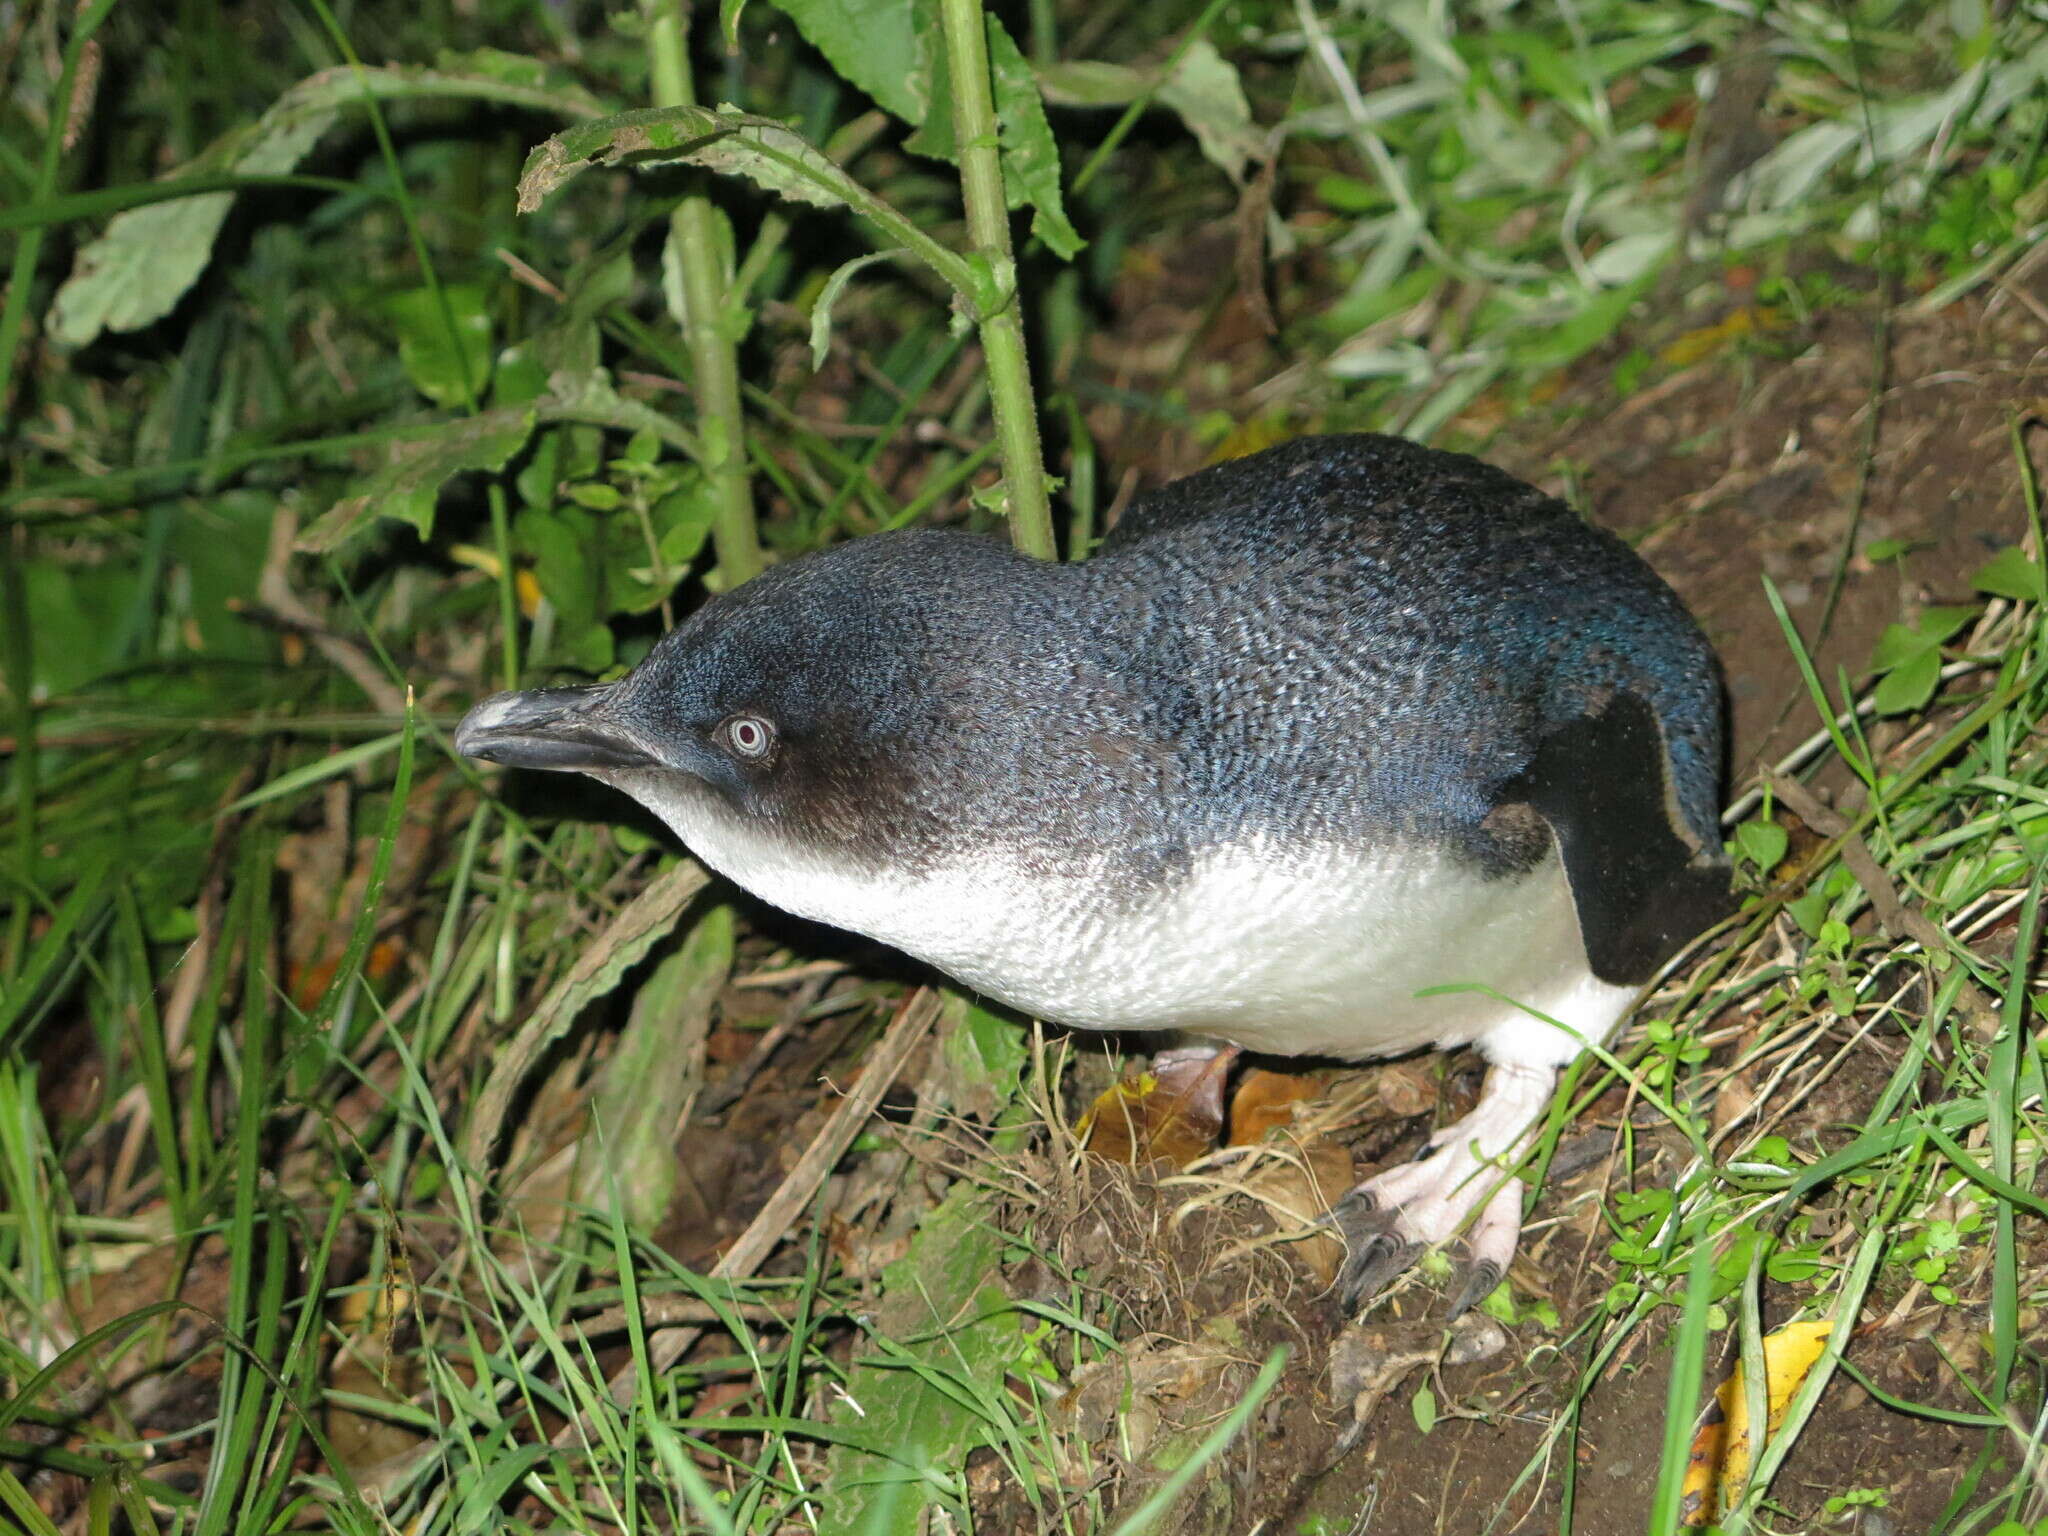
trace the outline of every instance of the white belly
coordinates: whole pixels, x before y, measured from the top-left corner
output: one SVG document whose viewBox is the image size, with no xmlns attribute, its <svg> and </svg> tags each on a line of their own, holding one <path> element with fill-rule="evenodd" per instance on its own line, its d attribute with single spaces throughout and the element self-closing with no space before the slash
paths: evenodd
<svg viewBox="0 0 2048 1536">
<path fill-rule="evenodd" d="M 1109 868 L 1062 877 L 1032 875 L 1000 856 L 911 878 L 838 867 L 727 816 L 704 819 L 701 805 L 653 805 L 702 859 L 762 898 L 798 915 L 867 935 L 933 964 L 976 990 L 1047 1020 L 1107 1030 L 1176 1030 L 1274 1053 L 1362 1058 L 1467 1042 L 1530 1022 L 1511 1002 L 1473 990 L 1418 999 L 1422 989 L 1475 983 L 1553 1018 L 1585 1018 L 1588 991 L 1628 996 L 1591 978 L 1561 864 L 1553 857 L 1522 878 L 1490 881 L 1434 851 L 1407 849 L 1363 859 L 1345 849 L 1285 850 L 1246 845 L 1204 856 L 1176 886 L 1151 900 L 1133 901 Z M 1569 1060 L 1577 1043 L 1554 1039 L 1545 1053 Z"/>
</svg>

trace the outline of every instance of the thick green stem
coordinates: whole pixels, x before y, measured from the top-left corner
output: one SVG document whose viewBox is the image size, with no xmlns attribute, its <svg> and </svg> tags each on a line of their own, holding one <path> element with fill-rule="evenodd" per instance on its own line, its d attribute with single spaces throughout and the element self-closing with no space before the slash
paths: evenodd
<svg viewBox="0 0 2048 1536">
<path fill-rule="evenodd" d="M 982 305 L 978 316 L 1009 505 L 1011 538 L 1019 550 L 1042 559 L 1056 558 L 1048 492 L 1013 260 L 981 0 L 941 0 L 941 18 L 946 39 L 963 194 L 971 249 L 994 280 L 993 303 Z"/>
<path fill-rule="evenodd" d="M 751 494 L 736 345 L 727 323 L 725 285 L 714 207 L 706 197 L 694 194 L 685 198 L 672 215 L 671 230 L 680 269 L 686 340 L 692 361 L 702 462 L 711 481 L 717 512 L 712 534 L 723 584 L 727 590 L 757 575 L 763 564 Z M 648 42 L 655 106 L 695 106 L 696 101 L 687 53 L 687 0 L 662 6 L 649 16 Z"/>
</svg>

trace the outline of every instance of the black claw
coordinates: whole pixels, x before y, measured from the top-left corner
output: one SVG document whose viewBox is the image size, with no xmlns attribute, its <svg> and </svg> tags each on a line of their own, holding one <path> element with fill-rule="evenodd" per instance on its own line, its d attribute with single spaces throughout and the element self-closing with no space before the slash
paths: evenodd
<svg viewBox="0 0 2048 1536">
<path fill-rule="evenodd" d="M 1330 1211 L 1318 1219 L 1317 1225 L 1336 1228 L 1350 1249 L 1354 1251 L 1390 1226 L 1397 1213 L 1395 1208 L 1381 1206 L 1373 1192 L 1362 1184 L 1354 1188 L 1341 1198 Z"/>
<path fill-rule="evenodd" d="M 1363 1242 L 1355 1242 L 1339 1281 L 1339 1299 L 1347 1309 L 1354 1309 L 1374 1296 L 1412 1264 L 1423 1248 L 1422 1244 L 1404 1239 L 1392 1231 L 1379 1231 Z"/>
<path fill-rule="evenodd" d="M 1464 1281 L 1450 1312 L 1450 1320 L 1454 1321 L 1493 1292 L 1499 1285 L 1503 1277 L 1501 1266 L 1490 1258 L 1473 1264 L 1467 1269 Z"/>
</svg>

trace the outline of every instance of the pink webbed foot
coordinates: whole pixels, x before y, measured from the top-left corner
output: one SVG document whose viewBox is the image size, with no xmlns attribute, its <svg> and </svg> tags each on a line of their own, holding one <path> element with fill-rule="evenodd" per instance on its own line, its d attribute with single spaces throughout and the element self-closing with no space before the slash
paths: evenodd
<svg viewBox="0 0 2048 1536">
<path fill-rule="evenodd" d="M 1383 1172 L 1357 1186 L 1339 1202 L 1331 1218 L 1347 1242 L 1350 1254 L 1337 1282 L 1344 1306 L 1354 1310 L 1408 1268 L 1425 1249 L 1447 1243 L 1464 1230 L 1463 1278 L 1451 1314 L 1456 1317 L 1484 1298 L 1500 1283 L 1514 1254 L 1520 1229 L 1522 1186 L 1509 1171 L 1514 1154 L 1546 1104 L 1555 1081 L 1555 1068 L 1497 1064 L 1491 1069 L 1477 1106 L 1464 1119 L 1438 1133 L 1416 1161 Z"/>
</svg>

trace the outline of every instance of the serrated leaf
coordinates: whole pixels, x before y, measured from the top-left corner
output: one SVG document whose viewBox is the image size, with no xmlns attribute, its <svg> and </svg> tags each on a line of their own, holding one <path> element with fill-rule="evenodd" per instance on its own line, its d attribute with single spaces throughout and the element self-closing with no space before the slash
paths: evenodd
<svg viewBox="0 0 2048 1536">
<path fill-rule="evenodd" d="M 1031 67 L 998 19 L 992 13 L 986 17 L 988 49 L 995 104 L 999 121 L 999 145 L 1008 206 L 1014 209 L 1029 205 L 1034 210 L 1032 230 L 1061 260 L 1071 260 L 1085 244 L 1065 215 L 1062 198 L 1060 156 Z"/>
<path fill-rule="evenodd" d="M 2041 602 L 2048 593 L 2044 587 L 2042 567 L 2028 558 L 2024 550 L 2016 544 L 2000 551 L 1973 574 L 1971 584 L 1979 590 L 1995 595 L 2023 601 Z"/>
<path fill-rule="evenodd" d="M 810 323 L 810 349 L 814 371 L 822 367 L 829 353 L 832 308 L 849 280 L 862 268 L 906 254 L 898 249 L 856 257 L 843 264 L 828 277 L 812 307 Z"/>
<path fill-rule="evenodd" d="M 929 1495 L 919 1484 L 943 1471 L 949 1479 L 976 1446 L 989 1443 L 997 1420 L 952 1384 L 998 1383 L 1027 1356 L 1028 1343 L 1009 1298 L 995 1281 L 1003 1252 L 984 1193 L 963 1182 L 922 1220 L 906 1255 L 885 1267 L 872 1327 L 850 1371 L 836 1421 L 861 1428 L 864 1445 L 834 1445 L 820 1486 L 822 1530 L 864 1533 L 913 1533 L 923 1529 L 921 1515 Z M 888 1447 L 885 1456 L 865 1447 Z"/>
<path fill-rule="evenodd" d="M 559 372 L 550 377 L 548 393 L 535 403 L 543 420 L 574 422 L 617 429 L 629 433 L 651 431 L 663 441 L 696 459 L 703 452 L 696 438 L 669 417 L 645 403 L 619 395 L 605 369 L 594 369 L 583 373 Z M 564 478 L 575 477 L 579 471 L 575 464 L 564 466 Z M 586 473 L 596 472 L 594 461 Z"/>
<path fill-rule="evenodd" d="M 366 101 L 456 97 L 488 100 L 564 116 L 593 115 L 601 109 L 595 98 L 549 66 L 490 49 L 475 54 L 449 55 L 438 69 L 337 67 L 306 78 L 282 93 L 258 119 L 229 132 L 164 179 L 209 175 L 278 175 L 292 172 L 343 111 Z M 66 345 L 83 346 L 105 330 L 132 331 L 167 315 L 205 268 L 234 194 L 209 193 L 127 210 L 110 220 L 104 233 L 81 248 L 51 307 L 50 335 Z"/>
<path fill-rule="evenodd" d="M 1873 691 L 1873 705 L 1880 714 L 1890 715 L 1918 711 L 1931 700 L 1939 681 L 1940 655 L 1938 648 L 1930 644 L 1926 648 L 1886 673 Z"/>
<path fill-rule="evenodd" d="M 858 183 L 796 131 L 776 120 L 744 114 L 726 103 L 715 110 L 701 107 L 665 107 L 626 112 L 578 126 L 545 141 L 529 155 L 518 186 L 518 210 L 532 212 L 547 196 L 592 164 L 649 165 L 687 163 L 746 179 L 776 195 L 813 206 L 846 208 L 875 224 L 887 238 L 908 248 L 955 290 L 977 304 L 991 300 L 990 286 L 967 260 L 943 246 L 887 202 Z"/>
<path fill-rule="evenodd" d="M 867 196 L 851 178 L 800 135 L 782 123 L 725 108 L 679 106 L 633 110 L 581 124 L 543 142 L 529 155 L 518 185 L 518 212 L 534 212 L 545 198 L 591 164 L 656 165 L 689 162 L 743 177 L 786 199 L 820 207 L 853 206 Z"/>
<path fill-rule="evenodd" d="M 374 473 L 359 492 L 336 503 L 301 535 L 299 547 L 315 553 L 332 552 L 362 530 L 377 516 L 389 516 L 411 524 L 423 538 L 431 534 L 440 489 L 461 472 L 498 472 L 526 443 L 537 421 L 534 406 L 519 406 L 438 424 L 427 436 L 392 444 L 386 463 Z"/>
<path fill-rule="evenodd" d="M 823 54 L 838 75 L 856 86 L 892 115 L 913 126 L 925 124 L 933 106 L 935 77 L 943 67 L 943 53 L 933 44 L 940 35 L 937 0 L 778 0 L 778 8 L 790 17 L 806 40 Z"/>
</svg>

